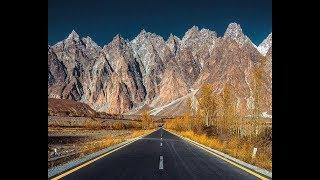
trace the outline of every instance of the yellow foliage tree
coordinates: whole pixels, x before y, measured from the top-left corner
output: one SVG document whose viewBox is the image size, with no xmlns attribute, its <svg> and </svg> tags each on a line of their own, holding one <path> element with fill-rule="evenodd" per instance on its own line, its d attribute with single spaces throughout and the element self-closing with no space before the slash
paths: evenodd
<svg viewBox="0 0 320 180">
<path fill-rule="evenodd" d="M 154 127 L 153 119 L 151 117 L 149 112 L 148 111 L 144 111 L 142 114 L 141 123 L 143 129 L 148 129 Z"/>
<path fill-rule="evenodd" d="M 198 109 L 200 113 L 204 118 L 204 122 L 206 126 L 208 126 L 210 125 L 210 121 L 214 118 L 215 114 L 216 114 L 217 106 L 215 99 L 215 98 L 213 95 L 213 90 L 211 85 L 207 84 L 206 84 L 201 87 L 200 92 L 199 105 L 199 109 Z"/>
<path fill-rule="evenodd" d="M 262 104 L 264 100 L 263 97 L 262 93 L 263 89 L 264 77 L 265 70 L 264 70 L 266 63 L 267 59 L 264 58 L 260 60 L 260 61 L 255 67 L 253 73 L 254 86 L 253 90 L 254 106 L 254 107 L 251 114 L 252 122 L 251 122 L 254 129 L 254 135 L 255 133 L 256 135 L 259 118 L 262 112 Z"/>
<path fill-rule="evenodd" d="M 236 111 L 235 96 L 232 86 L 229 82 L 227 82 L 223 90 L 222 99 L 223 97 L 223 117 L 220 123 L 221 133 L 223 134 L 233 132 L 237 127 Z"/>
<path fill-rule="evenodd" d="M 254 96 L 254 108 L 252 112 L 252 117 L 254 118 L 258 118 L 261 113 L 262 110 L 261 107 L 263 100 L 262 92 L 263 88 L 263 78 L 264 70 L 266 59 L 261 59 L 260 63 L 254 68 L 253 76 L 254 82 L 253 94 Z"/>
</svg>

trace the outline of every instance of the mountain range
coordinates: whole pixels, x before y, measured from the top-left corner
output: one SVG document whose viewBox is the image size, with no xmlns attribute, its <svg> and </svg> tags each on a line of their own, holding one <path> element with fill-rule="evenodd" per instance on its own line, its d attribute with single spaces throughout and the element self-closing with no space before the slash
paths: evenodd
<svg viewBox="0 0 320 180">
<path fill-rule="evenodd" d="M 206 29 L 199 29 L 196 25 L 189 29 L 181 39 L 171 33 L 167 40 L 156 34 L 143 30 L 131 41 L 123 39 L 118 33 L 109 44 L 100 47 L 89 37 L 80 38 L 76 32 L 72 31 L 67 38 L 53 45 L 48 45 L 48 98 L 67 99 L 87 103 L 93 110 L 115 114 L 138 114 L 145 110 L 149 110 L 154 115 L 178 115 L 184 112 L 188 99 L 192 98 L 192 104 L 196 107 L 199 88 L 206 83 L 211 84 L 214 89 L 214 93 L 220 93 L 226 83 L 230 83 L 234 90 L 236 97 L 235 101 L 238 113 L 242 115 L 248 115 L 254 101 L 253 91 L 254 87 L 253 78 L 253 73 L 256 67 L 263 62 L 263 104 L 261 105 L 264 115 L 271 116 L 272 110 L 272 33 L 270 33 L 260 45 L 256 46 L 243 32 L 239 24 L 230 23 L 222 37 L 218 37 L 216 32 Z"/>
</svg>

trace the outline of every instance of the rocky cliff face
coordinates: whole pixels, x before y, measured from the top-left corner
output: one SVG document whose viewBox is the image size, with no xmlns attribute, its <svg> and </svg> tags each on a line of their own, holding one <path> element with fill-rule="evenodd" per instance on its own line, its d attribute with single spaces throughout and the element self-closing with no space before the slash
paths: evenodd
<svg viewBox="0 0 320 180">
<path fill-rule="evenodd" d="M 124 113 L 137 112 L 139 108 L 157 109 L 191 93 L 195 89 L 199 89 L 203 83 L 211 83 L 217 93 L 221 92 L 225 83 L 230 82 L 234 88 L 237 98 L 238 113 L 246 115 L 249 111 L 249 106 L 252 102 L 253 72 L 258 65 L 265 61 L 264 69 L 266 73 L 264 94 L 267 103 L 263 105 L 263 110 L 270 112 L 271 108 L 272 64 L 272 33 L 257 48 L 248 37 L 244 35 L 240 26 L 232 22 L 228 27 L 223 37 L 217 37 L 216 33 L 207 29 L 200 29 L 195 26 L 188 30 L 181 39 L 171 34 L 166 41 L 160 36 L 143 30 L 131 41 L 125 40 L 118 34 L 109 44 L 101 48 L 89 37 L 81 39 L 76 32 L 72 31 L 66 39 L 52 46 L 48 46 L 48 96 L 52 98 L 71 99 L 89 104 L 94 110 L 117 114 Z"/>
</svg>

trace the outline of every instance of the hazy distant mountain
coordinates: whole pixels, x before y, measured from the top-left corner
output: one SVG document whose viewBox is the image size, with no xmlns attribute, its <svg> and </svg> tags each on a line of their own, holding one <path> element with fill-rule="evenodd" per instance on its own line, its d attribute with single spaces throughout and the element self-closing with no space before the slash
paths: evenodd
<svg viewBox="0 0 320 180">
<path fill-rule="evenodd" d="M 272 81 L 272 33 L 258 47 L 243 33 L 239 24 L 231 23 L 228 27 L 223 37 L 217 37 L 216 33 L 207 29 L 199 29 L 195 26 L 189 29 L 181 39 L 171 34 L 167 41 L 160 36 L 143 30 L 131 41 L 125 40 L 119 35 L 115 36 L 113 40 L 102 48 L 97 45 L 90 37 L 80 38 L 74 30 L 66 39 L 54 45 L 48 47 L 48 96 L 53 98 L 70 99 L 86 103 L 96 110 L 111 113 L 130 113 L 139 112 L 139 109 L 153 109 L 154 115 L 163 113 L 164 109 L 170 109 L 170 104 L 175 104 L 175 108 L 185 107 L 176 104 L 180 101 L 185 100 L 196 92 L 203 83 L 209 83 L 213 85 L 216 93 L 220 93 L 227 81 L 231 83 L 236 93 L 237 99 L 237 108 L 240 114 L 247 114 L 249 105 L 253 102 L 252 91 L 253 87 L 252 78 L 252 73 L 257 64 L 263 61 L 267 62 L 264 68 L 266 76 L 264 80 L 265 85 L 263 110 L 271 113 Z M 183 112 L 180 108 L 174 112 Z"/>
</svg>

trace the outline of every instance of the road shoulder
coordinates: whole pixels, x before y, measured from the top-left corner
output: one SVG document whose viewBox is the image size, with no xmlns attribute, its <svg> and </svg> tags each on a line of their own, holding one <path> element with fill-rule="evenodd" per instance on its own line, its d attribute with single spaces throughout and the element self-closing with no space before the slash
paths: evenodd
<svg viewBox="0 0 320 180">
<path fill-rule="evenodd" d="M 164 130 L 175 135 L 188 142 L 208 152 L 225 161 L 226 161 L 231 164 L 261 179 L 272 179 L 272 172 L 271 172 L 267 170 L 250 164 L 235 158 L 231 156 L 216 150 L 209 147 L 203 145 L 190 139 L 184 137 L 172 131 L 167 129 L 162 129 Z"/>
<path fill-rule="evenodd" d="M 109 154 L 122 148 L 146 136 L 158 130 L 157 128 L 149 133 L 140 136 L 135 138 L 129 139 L 123 142 L 106 148 L 88 155 L 78 159 L 73 160 L 65 164 L 64 164 L 48 169 L 48 178 L 52 178 L 53 179 L 57 178 L 61 178 L 68 174 L 69 174 L 83 167 L 92 163 L 97 160 L 102 158 Z"/>
</svg>

